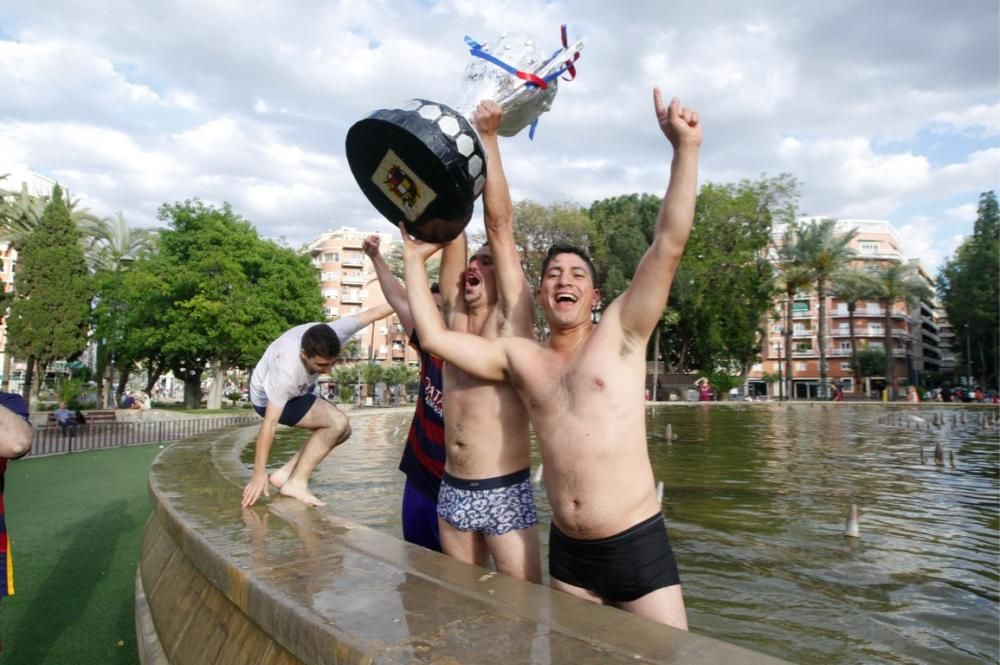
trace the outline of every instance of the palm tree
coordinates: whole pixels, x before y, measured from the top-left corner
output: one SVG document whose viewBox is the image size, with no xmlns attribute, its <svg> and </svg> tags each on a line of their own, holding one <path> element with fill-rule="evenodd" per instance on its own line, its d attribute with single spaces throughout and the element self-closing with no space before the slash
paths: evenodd
<svg viewBox="0 0 1000 665">
<path fill-rule="evenodd" d="M 896 388 L 891 321 L 892 307 L 900 300 L 905 301 L 908 307 L 913 307 L 921 300 L 930 299 L 933 294 L 930 288 L 917 274 L 916 265 L 909 263 L 889 263 L 874 271 L 878 286 L 878 298 L 883 312 L 883 324 L 885 359 L 885 373 L 890 400 L 894 397 Z"/>
<path fill-rule="evenodd" d="M 31 235 L 40 223 L 45 209 L 51 199 L 51 195 L 33 195 L 28 192 L 27 184 L 23 182 L 20 191 L 0 189 L 0 242 L 8 242 L 17 250 L 21 249 L 27 237 Z M 71 218 L 83 232 L 84 226 L 98 220 L 87 208 L 78 208 L 79 199 L 69 199 L 67 194 L 67 205 Z"/>
<path fill-rule="evenodd" d="M 785 374 L 786 387 L 785 394 L 787 399 L 792 399 L 793 376 L 792 347 L 791 343 L 793 330 L 793 307 L 796 294 L 810 286 L 812 281 L 809 272 L 802 263 L 797 242 L 796 226 L 791 223 L 785 233 L 782 245 L 778 249 L 778 262 L 780 273 L 780 284 L 785 293 L 785 321 L 783 329 Z"/>
<path fill-rule="evenodd" d="M 155 251 L 159 233 L 155 230 L 129 227 L 122 212 L 118 212 L 115 218 L 91 219 L 80 224 L 81 232 L 85 239 L 85 251 L 88 263 L 93 271 L 117 272 L 127 263 L 144 257 Z"/>
<path fill-rule="evenodd" d="M 151 254 L 156 249 L 158 234 L 155 230 L 130 228 L 122 213 L 118 212 L 115 218 L 96 219 L 92 216 L 79 222 L 85 255 L 89 266 L 94 273 L 103 273 L 114 276 L 113 287 L 115 292 L 111 294 L 101 294 L 102 299 L 112 304 L 112 335 L 111 350 L 114 357 L 114 344 L 117 333 L 114 325 L 117 314 L 121 274 L 132 263 Z M 108 385 L 108 389 L 114 391 L 117 400 L 111 403 L 116 403 L 123 393 L 129 374 L 130 368 L 126 367 L 125 371 L 119 372 L 117 386 Z M 99 372 L 98 377 L 98 393 L 104 396 L 104 372 Z M 109 401 L 110 395 L 102 397 L 105 402 Z"/>
<path fill-rule="evenodd" d="M 834 275 L 832 279 L 831 295 L 847 305 L 851 354 L 855 391 L 857 391 L 861 381 L 860 367 L 858 359 L 855 332 L 855 314 L 858 301 L 877 298 L 878 292 L 878 282 L 870 271 L 858 269 L 844 269 Z"/>
<path fill-rule="evenodd" d="M 856 235 L 857 229 L 839 235 L 835 234 L 836 220 L 824 219 L 817 222 L 797 227 L 797 249 L 800 258 L 815 283 L 818 302 L 818 323 L 817 334 L 820 365 L 820 386 L 819 395 L 821 399 L 827 397 L 828 372 L 826 358 L 826 289 L 830 280 L 835 273 L 845 267 L 854 254 L 849 245 Z"/>
</svg>

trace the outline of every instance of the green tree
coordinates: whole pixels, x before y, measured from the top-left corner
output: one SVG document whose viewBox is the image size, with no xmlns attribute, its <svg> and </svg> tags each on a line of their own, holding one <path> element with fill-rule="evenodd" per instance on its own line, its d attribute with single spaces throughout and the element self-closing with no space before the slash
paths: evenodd
<svg viewBox="0 0 1000 665">
<path fill-rule="evenodd" d="M 419 376 L 419 371 L 415 368 L 405 364 L 399 363 L 386 368 L 383 374 L 383 380 L 391 387 L 400 386 L 402 394 L 405 394 L 405 386 L 418 380 Z"/>
<path fill-rule="evenodd" d="M 269 343 L 292 326 L 322 319 L 322 297 L 308 255 L 259 238 L 252 226 L 225 204 L 219 209 L 195 199 L 160 207 L 159 218 L 168 225 L 160 234 L 158 253 L 137 262 L 122 284 L 124 300 L 129 307 L 124 317 L 123 350 L 131 359 L 170 368 L 185 384 L 185 406 L 196 409 L 200 404 L 200 387 L 203 373 L 210 367 L 214 376 L 208 405 L 216 409 L 221 403 L 221 392 L 227 369 L 253 367 Z"/>
<path fill-rule="evenodd" d="M 759 357 L 764 326 L 775 292 L 775 271 L 769 259 L 773 223 L 789 221 L 789 208 L 797 195 L 797 184 L 789 175 L 723 185 L 707 184 L 702 187 L 696 203 L 695 223 L 672 287 L 667 312 L 676 314 L 666 317 L 662 346 L 655 351 L 664 357 L 671 372 L 685 372 L 700 368 L 711 368 L 732 374 L 744 375 Z M 648 230 L 647 246 L 651 240 L 656 217 L 643 212 L 639 226 Z M 640 210 L 650 210 L 652 201 Z M 617 252 L 608 252 L 610 261 Z M 621 255 L 626 256 L 625 247 L 621 247 Z"/>
<path fill-rule="evenodd" d="M 797 228 L 797 239 L 796 248 L 799 259 L 815 285 L 818 303 L 818 316 L 817 337 L 820 371 L 819 399 L 827 398 L 828 372 L 826 354 L 826 310 L 827 288 L 833 275 L 845 267 L 855 253 L 848 245 L 858 233 L 855 228 L 846 233 L 836 234 L 836 220 L 824 219 L 813 223 L 802 225 Z"/>
<path fill-rule="evenodd" d="M 591 248 L 592 224 L 586 213 L 575 204 L 567 203 L 554 203 L 546 206 L 530 201 L 519 201 L 514 206 L 515 221 L 514 230 L 515 243 L 521 258 L 522 266 L 532 290 L 538 287 L 542 264 L 550 246 L 561 243 L 574 245 L 586 249 Z"/>
<path fill-rule="evenodd" d="M 974 366 L 973 373 L 984 387 L 997 388 L 1000 359 L 1000 313 L 998 307 L 1000 295 L 1000 209 L 995 192 L 989 191 L 980 195 L 977 218 L 972 235 L 966 239 L 940 271 L 937 284 L 937 289 L 949 320 L 956 332 L 959 352 L 965 366 Z M 968 345 L 965 337 L 968 333 Z"/>
<path fill-rule="evenodd" d="M 855 315 L 858 301 L 876 299 L 878 295 L 878 283 L 871 271 L 858 269 L 846 268 L 835 274 L 832 279 L 831 295 L 847 304 L 849 327 L 849 337 L 851 352 L 851 362 L 854 378 L 855 391 L 859 390 L 861 379 L 859 368 L 855 330 Z"/>
<path fill-rule="evenodd" d="M 911 308 L 921 300 L 930 299 L 933 294 L 930 288 L 919 276 L 915 265 L 910 263 L 889 263 L 873 271 L 878 283 L 877 293 L 883 316 L 883 325 L 885 360 L 884 370 L 890 399 L 894 398 L 896 390 L 895 365 L 892 338 L 892 310 L 896 303 L 903 301 Z"/>
<path fill-rule="evenodd" d="M 113 360 L 118 374 L 118 384 L 112 387 L 115 396 L 114 403 L 119 403 L 135 361 L 126 354 L 119 352 L 117 319 L 121 309 L 121 275 L 137 260 L 151 255 L 156 250 L 157 231 L 130 227 L 120 211 L 115 218 L 91 219 L 83 220 L 80 224 L 85 243 L 85 252 L 87 261 L 94 273 L 98 304 L 92 311 L 94 329 L 108 332 L 108 337 L 98 336 L 97 356 L 98 360 L 97 388 L 98 394 L 102 393 L 106 360 Z M 105 339 L 110 339 L 113 353 L 104 348 Z M 159 377 L 158 374 L 145 388 L 148 393 Z"/>
<path fill-rule="evenodd" d="M 31 404 L 33 365 L 37 362 L 39 376 L 44 377 L 47 366 L 52 360 L 73 358 L 83 351 L 87 344 L 90 301 L 93 295 L 91 281 L 80 244 L 79 233 L 71 218 L 60 187 L 56 185 L 39 225 L 25 240 L 19 256 L 18 289 L 8 319 L 8 335 L 12 352 L 28 358 L 28 375 L 25 382 L 25 397 Z"/>
<path fill-rule="evenodd" d="M 886 355 L 883 349 L 869 346 L 859 350 L 851 362 L 852 370 L 857 377 L 871 377 L 876 376 L 885 371 L 886 361 Z M 856 388 L 857 392 L 861 388 Z"/>
</svg>

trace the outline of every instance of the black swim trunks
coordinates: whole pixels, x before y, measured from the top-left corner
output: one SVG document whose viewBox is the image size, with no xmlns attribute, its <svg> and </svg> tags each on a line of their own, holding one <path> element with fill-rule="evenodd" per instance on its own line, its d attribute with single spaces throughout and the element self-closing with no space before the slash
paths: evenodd
<svg viewBox="0 0 1000 665">
<path fill-rule="evenodd" d="M 550 530 L 549 565 L 550 575 L 557 580 L 592 591 L 606 600 L 623 602 L 635 600 L 655 590 L 680 583 L 677 567 L 667 534 L 662 514 L 658 514 L 616 535 L 596 540 L 579 540 L 565 536 L 552 522 Z"/>
</svg>

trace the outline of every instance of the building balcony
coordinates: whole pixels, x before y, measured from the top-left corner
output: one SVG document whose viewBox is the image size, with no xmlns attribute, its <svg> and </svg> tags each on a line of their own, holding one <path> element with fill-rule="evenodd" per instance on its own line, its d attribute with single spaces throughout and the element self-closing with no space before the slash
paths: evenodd
<svg viewBox="0 0 1000 665">
<path fill-rule="evenodd" d="M 834 348 L 829 351 L 829 357 L 847 357 L 851 355 L 851 348 Z"/>
<path fill-rule="evenodd" d="M 807 338 L 812 337 L 816 332 L 812 330 L 802 330 L 800 331 L 793 331 L 792 338 Z"/>
<path fill-rule="evenodd" d="M 343 304 L 363 304 L 364 300 L 359 293 L 353 293 L 345 291 L 342 294 L 339 301 Z"/>
<path fill-rule="evenodd" d="M 341 284 L 364 285 L 367 281 L 367 275 L 363 274 L 351 274 L 345 273 L 341 278 Z"/>
<path fill-rule="evenodd" d="M 814 357 L 818 355 L 817 351 L 814 349 L 809 349 L 807 350 L 794 350 L 792 354 L 793 358 L 808 357 Z"/>
<path fill-rule="evenodd" d="M 351 257 L 345 256 L 342 258 L 341 265 L 344 267 L 355 267 L 359 268 L 364 267 L 364 258 L 359 256 L 360 257 Z"/>
<path fill-rule="evenodd" d="M 813 315 L 811 311 L 806 311 L 802 312 L 793 312 L 793 319 L 811 319 Z"/>
</svg>

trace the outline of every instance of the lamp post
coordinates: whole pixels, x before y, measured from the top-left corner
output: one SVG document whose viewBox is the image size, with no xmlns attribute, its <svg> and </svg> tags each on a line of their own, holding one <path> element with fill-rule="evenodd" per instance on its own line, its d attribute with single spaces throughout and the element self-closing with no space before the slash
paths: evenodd
<svg viewBox="0 0 1000 665">
<path fill-rule="evenodd" d="M 968 323 L 965 323 L 964 326 L 966 342 L 966 350 L 967 380 L 967 388 L 972 388 L 973 380 L 971 366 L 971 356 L 970 333 L 970 328 Z"/>
</svg>

